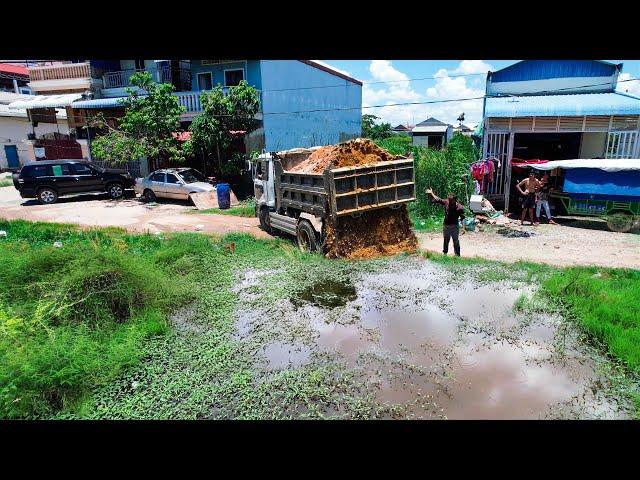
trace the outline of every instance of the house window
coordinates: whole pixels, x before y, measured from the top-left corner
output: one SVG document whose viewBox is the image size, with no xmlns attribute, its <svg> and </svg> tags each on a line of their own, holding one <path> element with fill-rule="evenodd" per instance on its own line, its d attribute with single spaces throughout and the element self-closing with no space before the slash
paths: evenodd
<svg viewBox="0 0 640 480">
<path fill-rule="evenodd" d="M 212 75 L 209 71 L 208 73 L 199 73 L 197 76 L 198 86 L 199 91 L 210 90 L 212 89 Z"/>
<path fill-rule="evenodd" d="M 638 152 L 638 132 L 630 131 L 632 132 L 609 132 L 605 154 L 605 158 L 610 159 L 622 159 L 637 158 Z"/>
<path fill-rule="evenodd" d="M 145 68 L 145 63 L 144 59 L 136 59 L 135 61 L 134 59 L 135 65 L 135 69 L 138 70 L 144 70 Z"/>
<path fill-rule="evenodd" d="M 236 69 L 232 70 L 225 70 L 224 73 L 225 83 L 225 87 L 237 86 L 240 82 L 240 81 L 244 80 L 244 69 Z"/>
</svg>

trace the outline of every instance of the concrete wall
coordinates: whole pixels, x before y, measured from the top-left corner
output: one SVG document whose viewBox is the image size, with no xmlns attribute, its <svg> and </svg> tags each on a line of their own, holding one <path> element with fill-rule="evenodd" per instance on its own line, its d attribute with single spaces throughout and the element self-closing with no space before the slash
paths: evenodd
<svg viewBox="0 0 640 480">
<path fill-rule="evenodd" d="M 242 61 L 212 65 L 202 65 L 200 60 L 191 60 L 192 87 L 192 91 L 199 91 L 198 84 L 198 73 L 212 73 L 212 86 L 219 84 L 224 86 L 224 70 L 239 69 L 244 69 L 244 79 L 251 85 L 260 90 L 261 88 L 260 61 L 254 60 Z"/>
<path fill-rule="evenodd" d="M 585 159 L 600 157 L 604 158 L 607 138 L 607 132 L 583 132 L 580 149 L 580 158 L 587 158 Z"/>
<path fill-rule="evenodd" d="M 296 60 L 260 60 L 260 67 L 262 82 L 263 120 L 265 136 L 265 147 L 267 151 L 276 151 L 290 148 L 332 144 L 361 136 L 361 123 L 362 87 L 345 79 Z M 276 115 L 272 113 L 308 111 L 306 110 L 329 110 L 315 112 L 289 113 L 285 115 Z M 341 108 L 351 108 L 348 110 L 334 110 Z"/>
<path fill-rule="evenodd" d="M 33 132 L 33 128 L 27 118 L 23 117 L 14 117 L 0 116 L 0 168 L 8 168 L 8 163 L 4 147 L 6 145 L 16 145 L 19 160 L 21 165 L 31 160 L 29 157 L 29 146 L 26 141 L 28 134 Z M 67 120 L 58 119 L 59 125 L 39 122 L 35 132 L 37 137 L 47 133 L 58 132 L 58 126 L 60 133 L 68 134 L 69 130 Z"/>
</svg>

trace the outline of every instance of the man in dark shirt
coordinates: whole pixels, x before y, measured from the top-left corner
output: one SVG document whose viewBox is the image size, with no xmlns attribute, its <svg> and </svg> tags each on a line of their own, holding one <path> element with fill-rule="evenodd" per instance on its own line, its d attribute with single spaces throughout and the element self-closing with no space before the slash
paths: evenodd
<svg viewBox="0 0 640 480">
<path fill-rule="evenodd" d="M 448 252 L 449 242 L 452 237 L 453 240 L 455 255 L 460 257 L 459 229 L 459 220 L 462 220 L 463 230 L 463 234 L 465 230 L 464 221 L 464 208 L 461 204 L 457 202 L 455 195 L 450 193 L 447 199 L 442 199 L 436 196 L 429 187 L 424 192 L 430 195 L 433 201 L 442 205 L 445 207 L 445 215 L 443 225 L 443 233 L 444 239 L 443 252 L 446 256 Z"/>
</svg>

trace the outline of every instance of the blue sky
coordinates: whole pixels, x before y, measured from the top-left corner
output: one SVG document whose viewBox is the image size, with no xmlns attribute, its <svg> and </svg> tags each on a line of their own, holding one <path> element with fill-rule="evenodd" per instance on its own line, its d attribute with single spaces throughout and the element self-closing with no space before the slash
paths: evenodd
<svg viewBox="0 0 640 480">
<path fill-rule="evenodd" d="M 418 102 L 477 97 L 484 95 L 486 74 L 488 70 L 498 70 L 516 62 L 515 60 L 349 60 L 320 60 L 324 63 L 364 82 L 363 91 L 363 107 L 373 105 L 384 105 L 396 103 Z M 432 116 L 449 123 L 456 123 L 456 119 L 460 113 L 465 112 L 465 125 L 474 126 L 481 120 L 482 100 L 470 100 L 468 101 L 421 105 L 399 106 L 363 109 L 363 113 L 372 113 L 394 126 L 398 124 L 416 124 Z M 616 63 L 624 63 L 623 72 L 619 79 L 640 78 L 640 60 L 607 60 Z M 619 83 L 618 89 L 640 96 L 640 80 Z M 426 77 L 432 77 L 425 80 L 399 81 Z M 367 82 L 382 82 L 368 85 Z"/>
</svg>

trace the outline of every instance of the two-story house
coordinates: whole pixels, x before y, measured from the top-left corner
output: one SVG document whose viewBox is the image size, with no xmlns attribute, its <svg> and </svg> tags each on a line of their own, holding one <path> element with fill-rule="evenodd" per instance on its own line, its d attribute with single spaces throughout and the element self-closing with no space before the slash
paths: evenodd
<svg viewBox="0 0 640 480">
<path fill-rule="evenodd" d="M 260 128 L 246 139 L 249 150 L 277 150 L 303 146 L 323 145 L 334 143 L 359 136 L 361 131 L 362 82 L 316 62 L 301 60 L 204 60 L 176 61 L 121 60 L 118 65 L 103 62 L 91 61 L 93 69 L 101 68 L 102 86 L 93 99 L 73 101 L 72 108 L 90 115 L 90 111 L 118 108 L 132 73 L 142 69 L 155 72 L 157 81 L 170 82 L 176 86 L 176 95 L 186 110 L 183 119 L 185 128 L 202 109 L 200 98 L 203 92 L 221 84 L 227 90 L 244 80 L 260 91 L 261 109 L 256 118 L 261 122 Z"/>
</svg>

